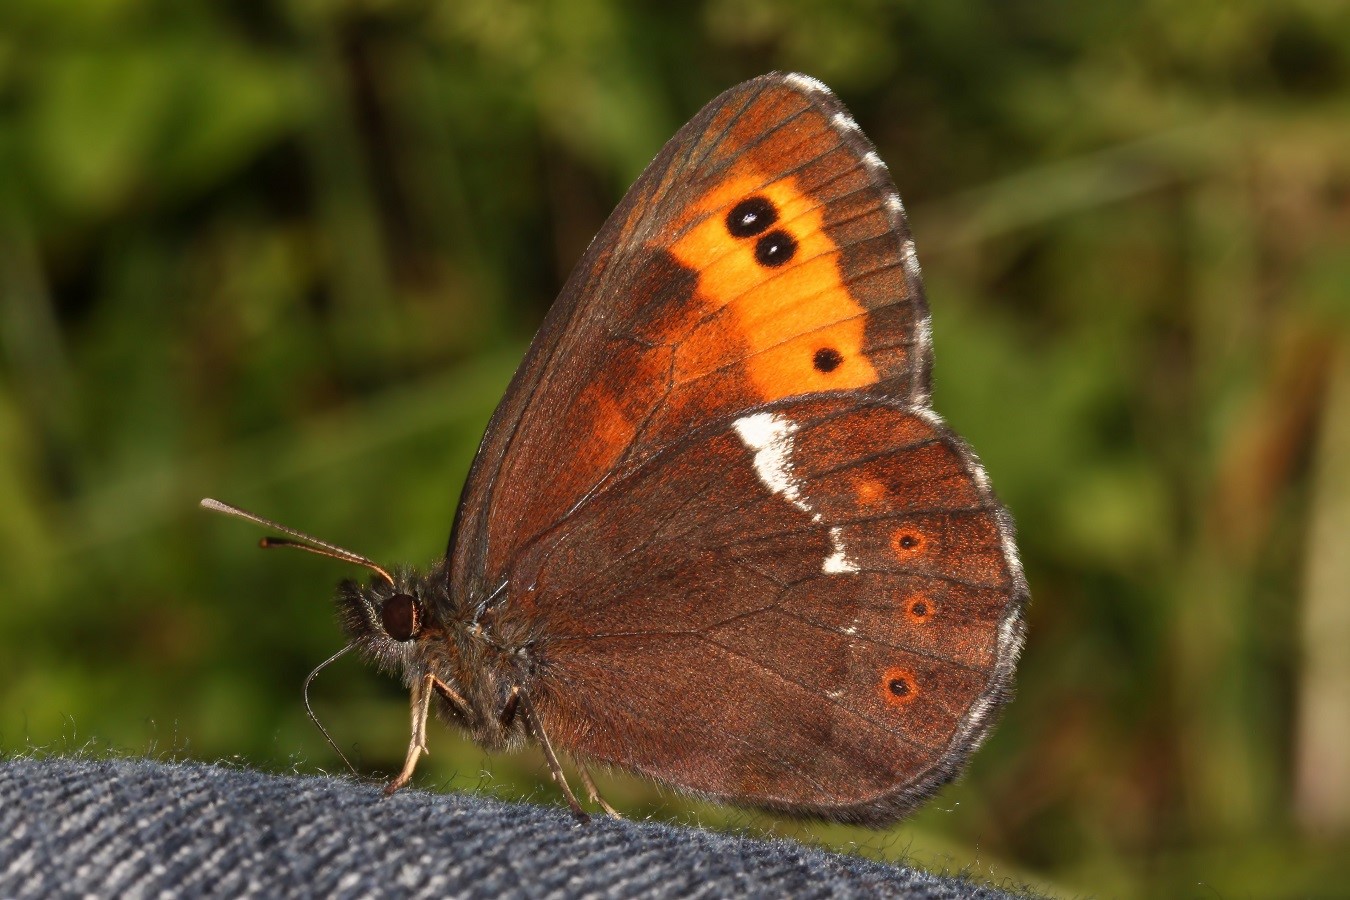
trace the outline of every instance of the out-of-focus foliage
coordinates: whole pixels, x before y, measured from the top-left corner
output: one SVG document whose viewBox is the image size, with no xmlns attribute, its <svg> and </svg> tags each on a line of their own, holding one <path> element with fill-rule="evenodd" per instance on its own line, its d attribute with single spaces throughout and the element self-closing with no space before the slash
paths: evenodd
<svg viewBox="0 0 1350 900">
<path fill-rule="evenodd" d="M 876 854 L 1018 878 L 1073 895 L 1332 895 L 1342 889 L 1350 820 L 1350 80 L 1350 16 L 1335 0 L 925 3 L 727 0 L 694 3 L 342 0 L 8 0 L 0 6 L 0 540 L 6 586 L 0 606 L 0 748 L 168 753 L 311 771 L 337 761 L 305 719 L 298 692 L 306 671 L 340 644 L 327 593 L 346 569 L 328 560 L 254 551 L 255 530 L 195 510 L 197 497 L 213 493 L 382 560 L 428 562 L 443 551 L 457 492 L 486 419 L 558 285 L 631 179 L 682 122 L 727 85 L 773 68 L 806 70 L 833 85 L 881 150 L 908 204 L 934 311 L 938 408 L 974 443 L 1017 519 L 1034 600 L 1018 698 L 965 780 L 891 834 L 789 824 L 686 803 L 630 778 L 604 778 L 608 795 L 634 813 L 771 827 Z M 393 683 L 344 660 L 317 683 L 314 702 L 339 741 L 369 770 L 396 770 L 406 741 L 406 703 Z M 492 759 L 438 725 L 419 783 L 557 800 L 535 753 Z"/>
</svg>

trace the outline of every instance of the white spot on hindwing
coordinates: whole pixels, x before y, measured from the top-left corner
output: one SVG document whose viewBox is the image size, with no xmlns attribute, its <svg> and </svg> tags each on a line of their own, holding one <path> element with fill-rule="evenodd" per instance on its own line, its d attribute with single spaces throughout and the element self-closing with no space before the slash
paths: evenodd
<svg viewBox="0 0 1350 900">
<path fill-rule="evenodd" d="M 804 495 L 800 484 L 793 474 L 791 457 L 798 425 L 785 417 L 765 412 L 741 417 L 734 422 L 734 427 L 742 442 L 755 454 L 753 463 L 759 480 L 773 493 L 781 496 L 798 509 L 811 515 L 812 522 L 820 522 L 821 518 Z M 835 526 L 829 529 L 833 552 L 823 560 L 822 571 L 828 574 L 849 573 L 859 571 L 856 562 L 848 557 L 843 540 L 843 528 Z"/>
<path fill-rule="evenodd" d="M 836 526 L 829 529 L 834 552 L 823 561 L 822 571 L 828 574 L 849 573 L 858 571 L 857 563 L 847 557 L 843 541 L 843 531 L 841 527 Z"/>
<path fill-rule="evenodd" d="M 812 510 L 802 499 L 798 485 L 792 476 L 790 459 L 793 443 L 792 435 L 799 429 L 796 423 L 771 413 L 760 413 L 736 419 L 734 426 L 742 442 L 755 453 L 754 466 L 760 479 L 773 493 L 781 495 L 799 509 L 808 513 Z"/>
</svg>

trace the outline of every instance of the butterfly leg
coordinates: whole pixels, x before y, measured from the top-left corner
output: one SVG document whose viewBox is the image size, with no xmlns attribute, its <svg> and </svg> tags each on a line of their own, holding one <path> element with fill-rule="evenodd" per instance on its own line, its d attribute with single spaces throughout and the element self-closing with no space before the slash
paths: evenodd
<svg viewBox="0 0 1350 900">
<path fill-rule="evenodd" d="M 457 692 L 442 680 L 429 674 L 428 678 L 432 679 L 432 688 L 449 703 L 454 713 L 467 720 L 469 716 L 469 709 L 467 701 Z"/>
<path fill-rule="evenodd" d="M 385 787 L 384 794 L 389 796 L 409 782 L 420 756 L 429 752 L 426 745 L 426 725 L 428 717 L 431 697 L 438 681 L 434 675 L 428 673 L 424 678 L 414 683 L 410 698 L 411 722 L 411 736 L 404 765 L 398 776 Z"/>
<path fill-rule="evenodd" d="M 517 689 L 515 693 L 520 699 L 519 706 L 525 714 L 530 731 L 541 746 L 553 778 L 562 791 L 575 818 L 583 824 L 589 823 L 590 817 L 581 806 L 571 789 L 557 756 L 547 735 L 542 728 L 534 709 L 527 696 Z"/>
<path fill-rule="evenodd" d="M 574 756 L 572 758 L 580 773 L 590 801 L 598 805 L 612 817 L 621 820 L 623 816 L 607 803 L 599 793 L 587 766 Z"/>
</svg>

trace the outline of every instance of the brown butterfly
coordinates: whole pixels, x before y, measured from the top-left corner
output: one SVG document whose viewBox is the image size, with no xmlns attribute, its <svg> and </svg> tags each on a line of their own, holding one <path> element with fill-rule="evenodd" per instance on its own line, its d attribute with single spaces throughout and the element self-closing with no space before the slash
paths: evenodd
<svg viewBox="0 0 1350 900">
<path fill-rule="evenodd" d="M 537 740 L 574 813 L 585 818 L 558 762 L 558 751 L 617 766 L 706 797 L 796 815 L 875 825 L 893 822 L 954 777 L 1006 702 L 1023 637 L 1027 592 L 1010 522 L 973 453 L 929 408 L 931 352 L 928 312 L 905 213 L 884 165 L 840 102 L 814 78 L 774 73 L 735 86 L 711 102 L 666 145 L 605 224 L 554 304 L 488 427 L 460 500 L 447 557 L 425 574 L 386 571 L 361 557 L 213 500 L 203 504 L 277 528 L 297 540 L 269 539 L 365 565 L 376 573 L 367 587 L 344 581 L 336 598 L 351 650 L 402 677 L 411 690 L 412 734 L 404 768 L 388 789 L 406 785 L 424 748 L 431 706 L 491 751 Z M 583 765 L 591 800 L 602 804 Z"/>
</svg>

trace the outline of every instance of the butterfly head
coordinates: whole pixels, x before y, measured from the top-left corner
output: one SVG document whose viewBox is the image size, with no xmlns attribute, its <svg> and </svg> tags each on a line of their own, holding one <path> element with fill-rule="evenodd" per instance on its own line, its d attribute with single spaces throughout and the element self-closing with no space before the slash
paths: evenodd
<svg viewBox="0 0 1350 900">
<path fill-rule="evenodd" d="M 408 569 L 388 570 L 365 557 L 233 506 L 210 498 L 200 501 L 204 508 L 243 519 L 283 533 L 288 537 L 264 537 L 260 543 L 263 548 L 289 547 L 359 565 L 374 573 L 366 586 L 350 579 L 340 584 L 336 600 L 341 621 L 349 640 L 348 649 L 356 649 L 359 654 L 386 671 L 400 671 L 408 682 L 430 671 L 448 668 L 453 660 L 437 658 L 432 646 L 446 647 L 448 642 L 429 640 L 444 633 L 444 612 L 450 609 L 446 565 L 443 561 L 424 574 Z M 440 657 L 450 651 L 441 649 Z"/>
<path fill-rule="evenodd" d="M 428 646 L 446 646 L 445 640 L 433 640 L 446 634 L 442 612 L 448 608 L 448 581 L 443 561 L 424 574 L 410 569 L 397 569 L 387 578 L 378 573 L 363 585 L 354 580 L 343 581 L 338 588 L 336 600 L 340 621 L 353 649 L 384 671 L 401 672 L 408 678 L 422 674 L 429 668 Z"/>
<path fill-rule="evenodd" d="M 262 547 L 290 547 L 359 565 L 373 572 L 367 583 L 350 580 L 341 581 L 335 598 L 340 622 L 349 640 L 345 647 L 309 675 L 305 688 L 321 670 L 343 654 L 353 650 L 383 671 L 399 676 L 410 688 L 432 675 L 447 709 L 485 747 L 500 748 L 516 744 L 524 735 L 523 719 L 511 716 L 513 689 L 529 659 L 519 642 L 507 647 L 493 636 L 491 626 L 495 620 L 493 601 L 503 597 L 505 585 L 472 608 L 452 600 L 446 559 L 422 573 L 409 568 L 387 569 L 362 556 L 220 501 L 205 499 L 201 506 L 279 531 L 289 537 L 266 537 L 260 542 Z"/>
</svg>

